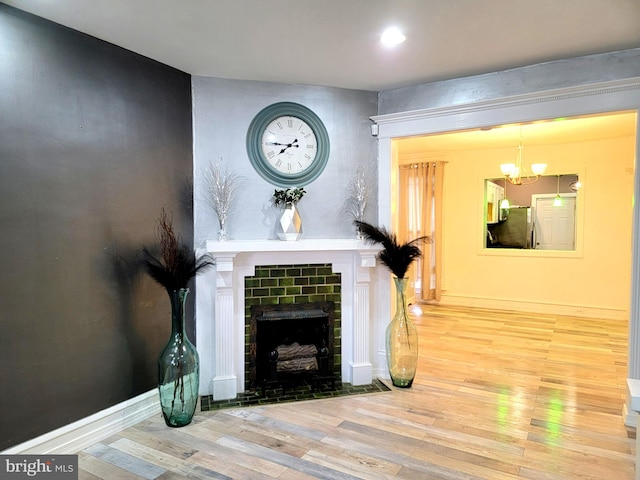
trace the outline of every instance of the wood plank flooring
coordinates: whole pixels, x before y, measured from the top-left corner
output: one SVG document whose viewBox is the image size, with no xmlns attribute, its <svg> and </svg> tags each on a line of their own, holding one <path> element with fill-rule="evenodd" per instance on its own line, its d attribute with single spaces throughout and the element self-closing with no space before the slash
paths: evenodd
<svg viewBox="0 0 640 480">
<path fill-rule="evenodd" d="M 146 479 L 272 479 L 293 480 L 324 479 L 440 479 L 488 480 L 529 479 L 535 480 L 590 479 L 622 480 L 634 478 L 635 429 L 624 428 L 622 413 L 626 390 L 627 322 L 458 308 L 425 307 L 425 314 L 415 320 L 420 334 L 420 366 L 412 388 L 368 395 L 197 413 L 191 425 L 178 429 L 166 428 L 161 417 L 147 420 L 79 453 L 80 478 L 109 480 Z"/>
</svg>

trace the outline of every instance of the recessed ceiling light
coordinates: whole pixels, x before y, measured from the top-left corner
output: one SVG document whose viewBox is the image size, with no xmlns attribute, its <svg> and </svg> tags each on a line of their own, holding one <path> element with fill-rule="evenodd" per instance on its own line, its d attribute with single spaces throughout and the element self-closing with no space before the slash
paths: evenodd
<svg viewBox="0 0 640 480">
<path fill-rule="evenodd" d="M 393 47 L 399 44 L 404 42 L 406 40 L 406 36 L 396 27 L 390 27 L 385 30 L 381 36 L 381 41 L 385 46 L 389 47 Z"/>
</svg>

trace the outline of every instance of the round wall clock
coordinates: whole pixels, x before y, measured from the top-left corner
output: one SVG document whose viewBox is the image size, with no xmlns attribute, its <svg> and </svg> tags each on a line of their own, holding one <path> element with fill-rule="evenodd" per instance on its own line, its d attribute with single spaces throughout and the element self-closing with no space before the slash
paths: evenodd
<svg viewBox="0 0 640 480">
<path fill-rule="evenodd" d="M 252 166 L 265 180 L 279 187 L 305 186 L 318 178 L 326 166 L 329 155 L 329 138 L 323 123 L 315 113 L 303 105 L 290 102 L 279 102 L 266 107 L 255 116 L 248 129 L 246 142 L 248 155 Z"/>
</svg>

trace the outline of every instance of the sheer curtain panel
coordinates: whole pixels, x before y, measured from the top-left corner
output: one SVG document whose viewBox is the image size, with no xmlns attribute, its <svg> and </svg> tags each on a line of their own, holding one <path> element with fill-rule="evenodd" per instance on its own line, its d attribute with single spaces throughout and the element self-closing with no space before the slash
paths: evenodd
<svg viewBox="0 0 640 480">
<path fill-rule="evenodd" d="M 431 238 L 431 243 L 424 243 L 422 247 L 423 255 L 415 264 L 410 276 L 415 288 L 416 295 L 423 300 L 439 300 L 441 295 L 442 223 L 442 199 L 444 168 L 445 162 L 436 162 L 415 163 L 400 166 L 399 183 L 399 213 L 400 239 L 405 242 L 420 236 L 426 235 Z"/>
</svg>

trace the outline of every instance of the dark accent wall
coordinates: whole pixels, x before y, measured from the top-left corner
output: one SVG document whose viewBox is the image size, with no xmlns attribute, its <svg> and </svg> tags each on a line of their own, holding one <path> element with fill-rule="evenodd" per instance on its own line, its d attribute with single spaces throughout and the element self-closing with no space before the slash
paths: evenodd
<svg viewBox="0 0 640 480">
<path fill-rule="evenodd" d="M 163 207 L 173 216 L 174 225 L 187 243 L 192 243 L 192 145 L 190 76 L 115 46 L 0 4 L 0 451 L 155 388 L 157 381 L 156 359 L 170 332 L 169 296 L 139 271 L 136 256 L 141 246 L 154 244 L 155 223 Z"/>
</svg>

